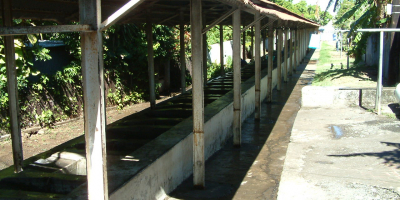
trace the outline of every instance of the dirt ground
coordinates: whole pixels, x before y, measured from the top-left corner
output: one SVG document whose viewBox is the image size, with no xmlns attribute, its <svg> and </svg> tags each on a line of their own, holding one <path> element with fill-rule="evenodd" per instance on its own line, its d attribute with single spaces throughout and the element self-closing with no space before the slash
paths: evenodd
<svg viewBox="0 0 400 200">
<path fill-rule="evenodd" d="M 29 134 L 26 130 L 22 130 L 23 154 L 24 159 L 26 159 L 41 153 L 61 144 L 72 139 L 82 135 L 84 132 L 84 127 L 83 116 L 67 123 L 58 123 L 52 129 L 47 128 L 41 129 L 35 134 Z M 147 108 L 150 106 L 149 102 L 137 104 L 125 107 L 123 110 L 117 110 L 114 108 L 108 108 L 107 115 L 107 124 L 110 124 L 131 114 L 138 112 Z M 11 139 L 5 139 L 2 141 L 0 141 L 0 170 L 8 167 L 13 165 L 13 159 L 12 152 Z M 161 96 L 161 100 L 157 100 L 157 103 L 161 102 L 170 98 L 171 97 L 165 96 Z M 175 92 L 172 96 L 177 95 Z"/>
</svg>

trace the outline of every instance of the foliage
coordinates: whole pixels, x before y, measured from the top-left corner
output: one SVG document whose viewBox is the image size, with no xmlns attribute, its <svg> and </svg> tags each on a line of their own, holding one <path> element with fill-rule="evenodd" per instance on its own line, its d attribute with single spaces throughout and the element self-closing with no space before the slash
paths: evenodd
<svg viewBox="0 0 400 200">
<path fill-rule="evenodd" d="M 338 14 L 336 15 L 335 20 L 334 27 L 341 29 L 349 29 L 350 31 L 347 35 L 348 38 L 352 38 L 355 45 L 352 45 L 352 49 L 350 51 L 351 54 L 353 54 L 357 61 L 361 60 L 361 57 L 365 52 L 367 40 L 370 35 L 369 33 L 364 33 L 356 32 L 357 29 L 364 28 L 378 28 L 387 27 L 390 21 L 390 17 L 385 15 L 384 11 L 384 7 L 390 0 L 345 0 L 341 1 L 337 0 L 330 0 L 327 9 L 334 4 L 334 10 L 338 10 Z"/>
<path fill-rule="evenodd" d="M 308 5 L 306 1 L 305 0 L 301 0 L 301 1 L 295 4 L 293 4 L 293 0 L 275 0 L 274 2 L 279 5 L 291 11 L 308 19 L 318 23 L 324 26 L 329 23 L 332 19 L 333 17 L 330 13 L 326 11 L 322 11 L 319 5 Z"/>
<path fill-rule="evenodd" d="M 207 74 L 207 79 L 210 79 L 215 78 L 221 75 L 221 65 L 220 65 L 216 63 L 208 63 Z M 224 69 L 225 73 L 230 72 L 233 70 L 232 65 L 232 57 L 230 56 L 228 56 L 227 61 L 227 63 Z"/>
<path fill-rule="evenodd" d="M 21 123 L 22 127 L 38 124 L 42 126 L 51 126 L 54 122 L 80 115 L 83 109 L 83 96 L 82 87 L 80 33 L 54 33 L 52 34 L 31 35 L 15 38 L 18 88 Z M 104 51 L 104 62 L 107 100 L 109 105 L 116 105 L 121 109 L 126 105 L 142 101 L 148 97 L 147 51 L 145 34 L 143 28 L 130 24 L 113 26 L 104 33 L 103 45 Z M 33 65 L 33 60 L 47 61 L 51 59 L 50 50 L 37 45 L 38 38 L 49 40 L 62 40 L 66 46 L 66 50 L 72 57 L 71 62 L 61 70 L 52 75 L 39 73 Z M 177 54 L 175 49 L 177 41 L 174 37 L 176 31 L 170 27 L 162 26 L 153 26 L 155 60 L 159 60 L 159 64 Z M 8 130 L 9 125 L 8 108 L 8 100 L 4 47 L 4 41 L 0 40 L 0 91 L 0 128 L 4 131 Z M 15 25 L 54 25 L 54 22 L 33 22 L 29 20 L 16 20 Z M 28 78 L 37 75 L 36 82 Z"/>
</svg>

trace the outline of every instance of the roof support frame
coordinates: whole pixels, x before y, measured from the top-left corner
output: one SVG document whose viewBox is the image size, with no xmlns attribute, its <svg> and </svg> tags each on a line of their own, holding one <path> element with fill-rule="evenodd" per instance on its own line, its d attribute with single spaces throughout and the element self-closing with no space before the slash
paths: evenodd
<svg viewBox="0 0 400 200">
<path fill-rule="evenodd" d="M 204 34 L 208 31 L 215 26 L 219 24 L 234 13 L 238 8 L 233 8 L 219 18 L 213 21 L 210 25 L 203 29 L 202 34 Z"/>
<path fill-rule="evenodd" d="M 261 16 L 257 19 L 256 19 L 241 30 L 241 34 L 242 33 L 252 26 L 256 23 L 267 17 L 268 16 L 262 15 L 264 16 Z"/>
</svg>

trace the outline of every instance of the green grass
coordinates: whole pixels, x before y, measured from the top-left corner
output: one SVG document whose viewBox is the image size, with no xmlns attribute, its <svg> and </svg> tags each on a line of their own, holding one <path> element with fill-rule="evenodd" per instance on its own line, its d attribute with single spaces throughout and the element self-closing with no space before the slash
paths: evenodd
<svg viewBox="0 0 400 200">
<path fill-rule="evenodd" d="M 352 87 L 356 86 L 361 87 L 366 87 L 370 86 L 373 81 L 365 75 L 364 71 L 370 70 L 370 68 L 363 66 L 357 65 L 353 65 L 354 59 L 350 58 L 350 62 L 349 69 L 347 69 L 347 57 L 346 52 L 342 52 L 342 58 L 340 58 L 340 52 L 336 50 L 335 44 L 324 41 L 321 46 L 320 52 L 314 79 L 312 85 L 317 86 L 337 86 Z"/>
</svg>

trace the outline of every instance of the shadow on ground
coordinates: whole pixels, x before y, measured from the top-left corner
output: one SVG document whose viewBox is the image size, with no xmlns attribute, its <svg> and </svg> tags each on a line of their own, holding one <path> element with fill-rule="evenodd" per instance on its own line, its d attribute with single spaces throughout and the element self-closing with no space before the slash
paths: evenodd
<svg viewBox="0 0 400 200">
<path fill-rule="evenodd" d="M 369 156 L 378 158 L 384 160 L 384 164 L 389 166 L 393 166 L 397 168 L 398 169 L 400 169 L 400 143 L 381 142 L 381 144 L 388 146 L 398 148 L 391 151 L 374 152 L 362 153 L 357 153 L 341 155 L 329 155 L 327 156 L 338 157 L 364 157 Z"/>
</svg>

